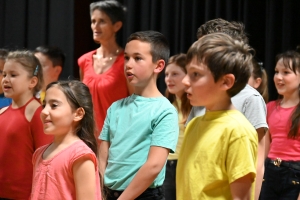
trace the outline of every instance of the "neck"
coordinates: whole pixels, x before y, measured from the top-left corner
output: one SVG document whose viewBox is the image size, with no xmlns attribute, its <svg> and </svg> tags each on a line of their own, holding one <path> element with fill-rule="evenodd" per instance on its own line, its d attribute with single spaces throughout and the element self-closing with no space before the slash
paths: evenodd
<svg viewBox="0 0 300 200">
<path fill-rule="evenodd" d="M 112 43 L 106 44 L 101 44 L 101 45 L 97 50 L 97 54 L 102 56 L 103 58 L 111 56 L 115 56 L 118 55 L 121 50 L 121 49 L 117 44 L 116 42 Z"/>
<path fill-rule="evenodd" d="M 134 93 L 137 95 L 150 98 L 153 97 L 158 97 L 163 96 L 158 89 L 156 85 L 157 84 L 148 84 L 147 87 L 139 86 L 135 86 L 134 89 Z"/>
<path fill-rule="evenodd" d="M 57 146 L 63 144 L 69 145 L 70 144 L 76 141 L 80 140 L 80 139 L 73 131 L 72 129 L 71 131 L 70 131 L 66 134 L 56 135 L 54 138 L 53 144 Z"/>
<path fill-rule="evenodd" d="M 225 101 L 225 99 L 209 106 L 206 106 L 206 110 L 209 111 L 217 111 L 228 110 L 232 110 L 236 109 L 233 105 L 230 98 L 226 99 Z"/>
<path fill-rule="evenodd" d="M 292 95 L 286 96 L 288 95 L 283 96 L 283 97 L 280 103 L 282 107 L 289 107 L 296 106 L 299 102 L 299 95 L 297 90 L 297 93 L 293 93 Z"/>
<path fill-rule="evenodd" d="M 33 96 L 33 94 L 31 92 L 30 90 L 30 92 L 22 94 L 21 96 L 12 98 L 12 108 L 18 108 L 24 106 Z"/>
</svg>

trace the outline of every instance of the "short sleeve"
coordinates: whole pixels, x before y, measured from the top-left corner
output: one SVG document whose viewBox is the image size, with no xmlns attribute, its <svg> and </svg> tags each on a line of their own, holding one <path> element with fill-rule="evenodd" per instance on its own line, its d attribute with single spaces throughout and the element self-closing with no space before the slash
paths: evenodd
<svg viewBox="0 0 300 200">
<path fill-rule="evenodd" d="M 249 137 L 244 135 L 245 136 L 232 137 L 231 142 L 230 140 L 227 153 L 226 166 L 227 173 L 228 175 L 229 183 L 231 183 L 240 178 L 250 173 L 251 174 L 253 178 L 255 178 L 256 172 L 256 158 L 257 144 L 253 141 L 250 140 Z"/>
<path fill-rule="evenodd" d="M 109 132 L 110 128 L 110 118 L 112 106 L 111 105 L 107 111 L 107 114 L 105 119 L 103 127 L 99 137 L 100 140 L 106 141 L 110 142 L 110 136 Z"/>
<path fill-rule="evenodd" d="M 32 119 L 30 122 L 31 132 L 33 139 L 34 146 L 34 150 L 44 145 L 51 143 L 53 140 L 53 136 L 47 135 L 44 132 L 43 126 L 42 122 L 40 118 L 40 114 L 42 110 L 42 106 L 38 107 L 34 114 Z"/>
<path fill-rule="evenodd" d="M 256 129 L 262 128 L 266 128 L 267 130 L 268 126 L 266 120 L 267 111 L 265 102 L 264 101 L 262 97 L 258 95 L 251 95 L 246 101 L 244 106 L 244 110 L 243 113 L 248 120 L 254 127 Z"/>
<path fill-rule="evenodd" d="M 85 61 L 85 55 L 84 55 L 80 57 L 77 61 L 79 68 L 82 69 L 84 65 Z"/>
<path fill-rule="evenodd" d="M 68 168 L 72 171 L 74 163 L 79 159 L 83 157 L 85 157 L 89 160 L 90 160 L 94 163 L 95 169 L 96 171 L 98 168 L 97 159 L 93 151 L 87 148 L 90 148 L 86 146 L 83 146 L 86 144 L 82 144 L 82 145 L 76 147 L 72 152 L 70 160 L 70 168 Z"/>
<path fill-rule="evenodd" d="M 177 112 L 175 108 L 171 108 L 164 110 L 158 117 L 155 121 L 154 128 L 152 135 L 151 146 L 158 146 L 170 149 L 170 152 L 173 153 L 175 152 L 178 139 L 179 130 L 178 121 L 178 116 Z"/>
</svg>

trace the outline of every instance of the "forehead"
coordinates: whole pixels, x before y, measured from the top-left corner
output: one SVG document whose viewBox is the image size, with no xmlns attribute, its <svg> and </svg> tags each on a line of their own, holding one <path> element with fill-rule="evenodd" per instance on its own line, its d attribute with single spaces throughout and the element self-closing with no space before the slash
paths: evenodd
<svg viewBox="0 0 300 200">
<path fill-rule="evenodd" d="M 126 45 L 125 50 L 125 54 L 150 54 L 151 48 L 151 47 L 150 43 L 137 40 L 133 40 L 129 42 Z"/>
<path fill-rule="evenodd" d="M 109 16 L 103 11 L 98 9 L 94 9 L 96 10 L 93 10 L 91 14 L 91 18 L 99 18 L 106 19 L 110 20 Z"/>
<path fill-rule="evenodd" d="M 14 60 L 7 60 L 4 65 L 4 67 L 3 71 L 7 71 L 6 72 L 10 71 L 14 71 L 27 72 L 24 66 L 18 62 L 17 62 Z"/>
<path fill-rule="evenodd" d="M 62 101 L 67 100 L 65 95 L 60 87 L 56 85 L 53 86 L 46 90 L 46 93 L 45 100 L 58 100 Z"/>
<path fill-rule="evenodd" d="M 187 70 L 195 69 L 197 70 L 206 71 L 210 71 L 206 64 L 202 63 L 204 62 L 199 62 L 195 56 L 191 61 L 191 62 L 188 63 L 186 69 L 187 67 Z"/>
<path fill-rule="evenodd" d="M 168 64 L 166 67 L 166 71 L 179 71 L 180 70 L 184 72 L 184 70 L 179 66 L 174 63 L 170 63 L 172 64 Z"/>
<path fill-rule="evenodd" d="M 0 70 L 3 70 L 5 61 L 2 59 L 0 59 Z"/>
</svg>

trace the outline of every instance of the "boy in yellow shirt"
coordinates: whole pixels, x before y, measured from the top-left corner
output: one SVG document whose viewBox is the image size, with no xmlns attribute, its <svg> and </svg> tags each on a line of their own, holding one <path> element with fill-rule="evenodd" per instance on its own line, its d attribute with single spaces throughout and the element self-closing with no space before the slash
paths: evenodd
<svg viewBox="0 0 300 200">
<path fill-rule="evenodd" d="M 200 199 L 253 199 L 254 187 L 253 185 L 256 174 L 257 144 L 258 140 L 256 132 L 254 128 L 241 112 L 235 109 L 230 98 L 244 88 L 250 75 L 250 68 L 252 61 L 251 49 L 248 45 L 236 40 L 225 34 L 221 33 L 213 33 L 202 37 L 191 46 L 187 54 L 187 74 L 183 81 L 186 87 L 186 92 L 190 101 L 193 106 L 206 106 L 206 112 L 204 116 L 194 118 L 188 125 L 185 132 L 185 136 L 180 154 L 178 160 L 176 178 L 177 200 L 189 199 L 193 200 Z"/>
</svg>

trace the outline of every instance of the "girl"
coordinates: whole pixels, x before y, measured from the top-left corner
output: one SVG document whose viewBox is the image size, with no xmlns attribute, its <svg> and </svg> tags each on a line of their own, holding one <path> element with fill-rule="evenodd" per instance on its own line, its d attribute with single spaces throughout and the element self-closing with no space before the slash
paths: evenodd
<svg viewBox="0 0 300 200">
<path fill-rule="evenodd" d="M 267 78 L 267 74 L 264 68 L 263 67 L 263 63 L 261 62 L 257 62 L 254 58 L 253 60 L 253 70 L 249 79 L 248 84 L 254 88 L 261 94 L 263 98 L 266 103 L 268 102 L 268 89 L 267 85 L 268 81 Z"/>
<path fill-rule="evenodd" d="M 180 129 L 178 141 L 175 154 L 169 154 L 167 163 L 166 168 L 166 175 L 164 183 L 165 195 L 166 200 L 171 200 L 176 199 L 176 177 L 175 179 L 177 161 L 180 149 L 183 139 L 184 129 L 184 125 L 191 110 L 191 106 L 186 94 L 184 91 L 184 86 L 182 80 L 186 74 L 186 54 L 178 54 L 171 57 L 170 58 L 165 70 L 165 82 L 167 86 L 166 94 L 165 95 L 176 108 L 178 112 L 179 116 L 179 125 Z"/>
<path fill-rule="evenodd" d="M 44 135 L 40 115 L 42 108 L 38 100 L 33 98 L 40 89 L 43 83 L 42 69 L 40 64 L 34 54 L 28 51 L 15 51 L 9 53 L 4 64 L 2 84 L 2 88 L 5 96 L 12 99 L 12 104 L 0 110 L 0 133 L 1 137 L 0 144 L 0 198 L 15 199 L 28 199 L 30 195 L 32 180 L 32 155 L 37 148 L 51 142 L 53 137 Z"/>
<path fill-rule="evenodd" d="M 41 117 L 44 127 L 44 131 L 46 135 L 53 135 L 54 139 L 53 143 L 43 146 L 36 151 L 33 156 L 33 163 L 34 169 L 31 199 L 41 199 L 45 200 L 49 199 L 101 199 L 100 184 L 97 162 L 97 143 L 94 134 L 95 128 L 92 99 L 88 87 L 79 81 L 62 81 L 60 82 L 54 82 L 49 84 L 46 89 L 46 94 L 44 102 L 44 109 L 42 110 Z"/>
<path fill-rule="evenodd" d="M 299 123 L 300 105 L 299 98 L 300 94 L 299 90 L 300 76 L 300 54 L 294 51 L 290 51 L 280 54 L 276 58 L 276 63 L 274 81 L 279 97 L 278 101 L 272 101 L 267 104 L 267 121 L 269 125 L 269 130 L 266 135 L 266 140 L 267 152 L 267 157 L 265 161 L 265 166 L 264 181 L 262 185 L 261 195 L 261 199 L 297 199 L 300 189 L 300 150 Z"/>
</svg>

